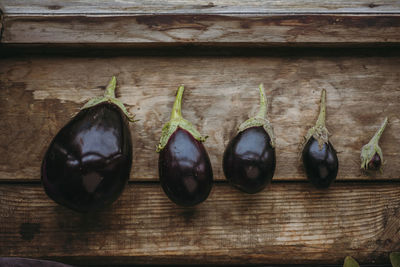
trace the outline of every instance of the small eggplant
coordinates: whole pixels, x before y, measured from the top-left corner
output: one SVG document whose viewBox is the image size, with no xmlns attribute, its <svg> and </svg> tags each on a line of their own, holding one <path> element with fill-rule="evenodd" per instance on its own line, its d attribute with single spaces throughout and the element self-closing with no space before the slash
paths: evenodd
<svg viewBox="0 0 400 267">
<path fill-rule="evenodd" d="M 267 104 L 265 98 L 263 85 L 259 85 L 260 95 L 260 109 L 256 116 L 245 121 L 239 126 L 237 135 L 231 140 L 225 150 L 223 158 L 223 170 L 226 178 L 232 185 L 245 192 L 251 194 L 256 193 L 264 189 L 271 181 L 273 177 L 276 165 L 275 148 L 275 138 L 273 128 L 268 120 L 266 115 L 267 109 Z"/>
<path fill-rule="evenodd" d="M 116 79 L 113 77 L 106 89 L 104 96 L 90 100 L 73 119 L 72 119 L 59 131 L 50 144 L 42 163 L 41 178 L 45 191 L 49 197 L 58 203 L 79 212 L 89 212 L 101 209 L 115 201 L 122 192 L 129 178 L 132 162 L 132 141 L 127 119 L 133 121 L 133 116 L 129 113 L 121 102 L 115 98 Z"/>
<path fill-rule="evenodd" d="M 323 88 L 321 95 L 321 103 L 319 117 L 314 127 L 310 128 L 305 138 L 304 146 L 302 152 L 302 158 L 307 177 L 317 188 L 328 188 L 332 182 L 336 179 L 339 165 L 337 155 L 333 145 L 329 142 L 328 137 L 329 133 L 325 125 L 326 109 L 326 92 Z"/>
<path fill-rule="evenodd" d="M 382 171 L 383 154 L 381 149 L 379 146 L 379 141 L 382 134 L 388 122 L 387 116 L 381 126 L 369 142 L 369 143 L 363 146 L 361 152 L 361 169 L 366 170 L 378 170 Z"/>
<path fill-rule="evenodd" d="M 181 206 L 193 206 L 206 200 L 211 190 L 213 181 L 213 173 L 209 157 L 203 144 L 205 140 L 189 121 L 185 120 L 182 116 L 181 111 L 181 103 L 184 87 L 180 86 L 177 93 L 175 102 L 172 111 L 170 121 L 163 126 L 161 139 L 157 149 L 159 153 L 159 160 L 158 165 L 160 182 L 163 189 L 166 194 L 172 201 Z"/>
</svg>

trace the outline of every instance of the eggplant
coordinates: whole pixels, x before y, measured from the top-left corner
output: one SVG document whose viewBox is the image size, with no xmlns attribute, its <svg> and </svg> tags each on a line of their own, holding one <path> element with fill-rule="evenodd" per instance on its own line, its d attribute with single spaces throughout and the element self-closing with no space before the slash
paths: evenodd
<svg viewBox="0 0 400 267">
<path fill-rule="evenodd" d="M 164 191 L 171 201 L 178 205 L 187 207 L 196 205 L 206 200 L 211 190 L 213 182 L 213 172 L 208 154 L 203 144 L 206 138 L 201 135 L 190 122 L 183 118 L 181 112 L 181 104 L 184 88 L 184 86 L 180 86 L 178 90 L 171 114 L 170 121 L 163 126 L 160 142 L 157 148 L 159 155 L 158 167 L 160 183 Z"/>
<path fill-rule="evenodd" d="M 276 165 L 275 148 L 275 138 L 273 128 L 267 118 L 267 103 L 265 98 L 263 85 L 261 83 L 259 87 L 260 95 L 260 108 L 256 116 L 249 119 L 244 122 L 238 127 L 238 131 L 236 135 L 228 144 L 224 152 L 223 159 L 223 169 L 226 179 L 235 187 L 247 193 L 251 194 L 259 192 L 265 188 L 272 180 L 275 170 Z"/>
<path fill-rule="evenodd" d="M 129 113 L 121 102 L 115 98 L 116 77 L 113 77 L 107 87 L 104 96 L 92 99 L 62 128 L 52 140 L 42 161 L 41 174 L 41 181 L 47 195 L 59 204 L 79 212 L 90 212 L 102 209 L 112 203 L 119 197 L 128 181 L 132 164 L 132 144 L 128 121 L 134 121 L 134 116 Z"/>
<path fill-rule="evenodd" d="M 302 152 L 302 158 L 303 164 L 307 177 L 316 188 L 328 188 L 330 185 L 336 178 L 338 171 L 339 165 L 336 151 L 329 140 L 329 133 L 325 125 L 326 115 L 326 90 L 323 88 L 321 95 L 320 113 L 315 126 L 309 129 L 306 136 Z"/>
<path fill-rule="evenodd" d="M 379 128 L 375 134 L 367 144 L 362 147 L 361 152 L 361 169 L 365 170 L 366 171 L 371 170 L 373 171 L 378 170 L 382 171 L 383 154 L 381 149 L 379 145 L 379 141 L 388 123 L 388 118 L 386 117 L 380 128 Z"/>
</svg>

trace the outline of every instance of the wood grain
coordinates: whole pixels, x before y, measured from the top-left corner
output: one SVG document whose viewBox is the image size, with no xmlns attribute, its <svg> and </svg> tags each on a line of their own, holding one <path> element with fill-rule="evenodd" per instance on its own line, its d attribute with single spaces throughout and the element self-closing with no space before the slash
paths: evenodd
<svg viewBox="0 0 400 267">
<path fill-rule="evenodd" d="M 3 20 L 4 16 L 2 11 L 1 9 L 1 5 L 0 8 L 0 43 L 1 43 L 3 32 Z"/>
<path fill-rule="evenodd" d="M 339 45 L 400 43 L 400 14 L 382 15 L 371 14 L 367 15 L 343 15 L 287 14 L 283 15 L 271 14 L 215 14 L 178 14 L 153 14 L 151 15 L 52 15 L 45 16 L 41 15 L 5 15 L 3 37 L 1 42 L 5 44 L 80 44 L 84 43 L 97 44 L 129 44 L 133 46 L 142 46 L 146 44 L 160 45 L 207 44 L 285 45 Z"/>
<path fill-rule="evenodd" d="M 309 12 L 314 13 L 392 13 L 400 11 L 400 5 L 399 1 L 393 0 L 360 0 L 356 1 L 338 0 L 321 0 L 317 1 L 311 0 L 285 0 L 281 1 L 235 0 L 217 0 L 211 1 L 189 0 L 149 0 L 145 1 L 135 0 L 102 0 L 98 1 L 80 0 L 59 1 L 56 3 L 50 0 L 31 0 L 28 5 L 23 0 L 4 0 L 0 3 L 6 13 L 11 14 L 19 13 L 20 14 L 108 14 L 151 13 L 151 14 L 188 13 L 198 14 L 231 13 L 305 13 Z"/>
<path fill-rule="evenodd" d="M 258 106 L 258 84 L 263 82 L 270 102 L 269 115 L 277 137 L 277 165 L 274 180 L 304 180 L 304 174 L 298 156 L 300 143 L 308 128 L 312 126 L 318 116 L 320 92 L 323 87 L 327 90 L 327 126 L 331 134 L 331 141 L 338 152 L 339 162 L 338 180 L 349 180 L 400 179 L 399 137 L 400 91 L 400 57 L 358 56 L 342 56 L 326 57 L 294 55 L 287 57 L 56 57 L 27 57 L 3 59 L 0 68 L 0 180 L 38 180 L 40 176 L 40 164 L 48 145 L 57 132 L 88 99 L 102 94 L 104 87 L 112 75 L 117 75 L 118 83 L 117 94 L 140 121 L 131 125 L 133 139 L 134 155 L 131 179 L 146 181 L 158 178 L 157 168 L 158 154 L 154 152 L 159 140 L 162 126 L 168 120 L 178 85 L 185 84 L 186 88 L 183 101 L 183 116 L 193 122 L 200 132 L 209 137 L 205 144 L 209 153 L 216 180 L 224 180 L 221 164 L 224 148 L 235 134 L 237 126 L 251 115 L 256 113 Z M 383 174 L 378 173 L 374 176 L 367 176 L 361 173 L 359 155 L 362 145 L 368 142 L 383 120 L 384 116 L 388 116 L 390 122 L 381 139 L 381 145 L 386 163 Z"/>
<path fill-rule="evenodd" d="M 224 183 L 215 185 L 208 200 L 193 209 L 180 208 L 170 202 L 157 184 L 129 184 L 120 199 L 107 210 L 88 216 L 78 214 L 57 205 L 46 197 L 40 185 L 0 185 L 0 255 L 61 260 L 69 263 L 80 264 L 89 262 L 93 264 L 150 263 L 229 263 L 233 264 L 254 263 L 282 264 L 287 263 L 318 263 L 340 264 L 345 256 L 352 255 L 361 263 L 388 263 L 388 252 L 400 250 L 400 187 L 398 183 L 362 184 L 347 184 L 335 185 L 329 190 L 317 190 L 307 184 L 286 184 L 280 183 L 256 195 L 246 195 Z"/>
<path fill-rule="evenodd" d="M 349 47 L 398 46 L 400 42 L 400 2 L 396 0 L 358 1 L 336 0 L 286 0 L 282 1 L 232 0 L 201 1 L 176 0 L 144 1 L 132 0 L 68 1 L 32 0 L 27 6 L 25 1 L 2 0 L 0 4 L 0 42 L 2 47 L 0 62 L 0 256 L 50 259 L 73 264 L 205 264 L 342 264 L 344 256 L 351 255 L 363 264 L 389 263 L 388 253 L 400 250 L 400 156 L 398 151 L 400 123 L 400 54 L 369 52 L 352 53 L 351 49 L 318 50 L 305 52 L 300 48 L 275 55 L 270 47 Z M 192 209 L 179 208 L 169 201 L 158 184 L 156 147 L 162 126 L 168 119 L 176 88 L 183 83 L 186 87 L 183 103 L 183 115 L 209 137 L 205 145 L 210 155 L 216 180 L 224 181 L 221 165 L 223 149 L 235 134 L 235 128 L 257 110 L 258 98 L 257 85 L 263 81 L 271 104 L 268 111 L 277 136 L 277 165 L 274 181 L 305 181 L 298 155 L 302 137 L 317 118 L 320 90 L 326 88 L 328 96 L 328 128 L 332 135 L 330 140 L 338 152 L 340 169 L 337 182 L 328 190 L 317 190 L 306 182 L 286 183 L 276 182 L 259 194 L 247 196 L 225 183 L 216 183 L 207 201 Z M 140 121 L 130 126 L 135 151 L 130 182 L 119 200 L 104 211 L 89 215 L 78 214 L 57 205 L 47 197 L 39 183 L 41 160 L 51 139 L 88 98 L 101 95 L 111 75 L 118 77 L 117 94 Z M 367 176 L 359 171 L 359 150 L 372 136 L 386 115 L 390 122 L 381 140 L 385 161 L 384 172 Z M 185 53 L 180 47 L 203 47 L 219 50 L 211 55 Z M 33 47 L 54 56 L 27 54 Z M 224 50 L 227 46 L 236 49 L 235 56 Z M 114 53 L 104 54 L 100 51 L 112 49 Z M 237 53 L 238 49 L 255 52 Z M 164 49 L 160 54 L 149 52 Z"/>
</svg>

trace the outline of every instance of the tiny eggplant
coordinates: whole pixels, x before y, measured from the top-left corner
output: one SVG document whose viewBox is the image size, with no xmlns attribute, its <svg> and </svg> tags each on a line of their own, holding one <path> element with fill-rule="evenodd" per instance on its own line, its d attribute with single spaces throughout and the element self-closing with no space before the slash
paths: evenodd
<svg viewBox="0 0 400 267">
<path fill-rule="evenodd" d="M 122 192 L 129 178 L 132 162 L 132 144 L 128 121 L 133 121 L 133 116 L 129 113 L 121 102 L 115 98 L 116 79 L 113 77 L 106 89 L 104 96 L 90 100 L 57 134 L 51 142 L 43 160 L 41 170 L 41 180 L 47 195 L 57 203 L 79 212 L 91 212 L 101 209 L 115 201 Z"/>
<path fill-rule="evenodd" d="M 275 148 L 275 140 L 273 128 L 268 120 L 266 115 L 267 105 L 265 98 L 263 85 L 259 85 L 260 95 L 260 109 L 256 116 L 245 121 L 239 126 L 237 135 L 228 143 L 223 156 L 223 170 L 226 178 L 232 185 L 245 192 L 251 194 L 259 192 L 265 188 L 271 181 L 273 177 L 276 165 Z"/>
<path fill-rule="evenodd" d="M 321 100 L 320 113 L 317 121 L 314 127 L 309 130 L 305 138 L 302 154 L 303 165 L 309 180 L 318 188 L 328 188 L 332 182 L 336 179 L 339 165 L 337 155 L 333 145 L 329 142 L 328 137 L 329 133 L 325 126 L 326 108 L 326 92 L 323 88 L 321 95 Z"/>
<path fill-rule="evenodd" d="M 379 145 L 379 142 L 380 138 L 388 123 L 388 118 L 386 117 L 380 128 L 377 131 L 368 144 L 364 145 L 361 150 L 361 169 L 366 170 L 382 170 L 381 168 L 383 160 L 383 154 L 381 149 Z"/>
<path fill-rule="evenodd" d="M 375 153 L 374 155 L 368 163 L 367 167 L 369 171 L 370 170 L 378 170 L 380 169 L 382 164 L 382 160 L 378 153 Z"/>
<path fill-rule="evenodd" d="M 182 116 L 181 111 L 181 103 L 184 87 L 180 86 L 178 90 L 172 111 L 170 121 L 163 126 L 161 139 L 157 149 L 159 153 L 159 160 L 158 165 L 160 182 L 164 191 L 169 198 L 178 205 L 183 206 L 193 206 L 206 200 L 211 190 L 213 181 L 213 173 L 209 157 L 203 144 L 205 140 L 189 121 L 185 120 Z"/>
</svg>

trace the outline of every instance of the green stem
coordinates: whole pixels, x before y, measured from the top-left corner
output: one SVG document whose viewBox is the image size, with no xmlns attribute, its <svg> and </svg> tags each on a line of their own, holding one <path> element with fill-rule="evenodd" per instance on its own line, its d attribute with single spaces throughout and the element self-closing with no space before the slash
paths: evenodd
<svg viewBox="0 0 400 267">
<path fill-rule="evenodd" d="M 378 144 L 380 138 L 384 130 L 385 129 L 388 122 L 388 118 L 386 117 L 380 128 L 375 134 L 371 140 L 371 144 L 372 143 Z"/>
<path fill-rule="evenodd" d="M 255 117 L 257 118 L 266 119 L 267 105 L 268 103 L 265 97 L 264 88 L 262 82 L 259 86 L 260 96 L 260 107 L 258 112 Z"/>
<path fill-rule="evenodd" d="M 327 90 L 323 89 L 321 94 L 320 107 L 320 111 L 317 122 L 316 123 L 316 127 L 325 127 L 326 111 L 326 91 Z"/>
<path fill-rule="evenodd" d="M 113 76 L 110 81 L 106 88 L 104 95 L 104 97 L 112 98 L 116 98 L 115 94 L 116 84 L 116 78 L 117 77 Z"/>
<path fill-rule="evenodd" d="M 162 132 L 159 144 L 157 147 L 156 151 L 159 152 L 167 145 L 168 141 L 172 134 L 176 131 L 178 127 L 187 131 L 197 140 L 203 143 L 207 137 L 202 137 L 195 127 L 188 121 L 183 118 L 181 112 L 182 97 L 183 95 L 184 87 L 182 84 L 178 89 L 175 100 L 172 110 L 170 120 L 163 125 Z"/>
<path fill-rule="evenodd" d="M 178 89 L 178 91 L 176 97 L 171 114 L 171 120 L 174 120 L 182 118 L 181 109 L 182 98 L 184 89 L 184 87 L 182 84 Z"/>
<path fill-rule="evenodd" d="M 96 97 L 89 100 L 81 109 L 84 109 L 92 107 L 105 102 L 113 103 L 115 105 L 120 108 L 121 111 L 125 114 L 129 121 L 134 122 L 135 122 L 134 115 L 129 112 L 121 101 L 117 99 L 115 95 L 116 83 L 116 78 L 117 77 L 113 76 L 106 88 L 105 92 L 103 97 Z"/>
</svg>

